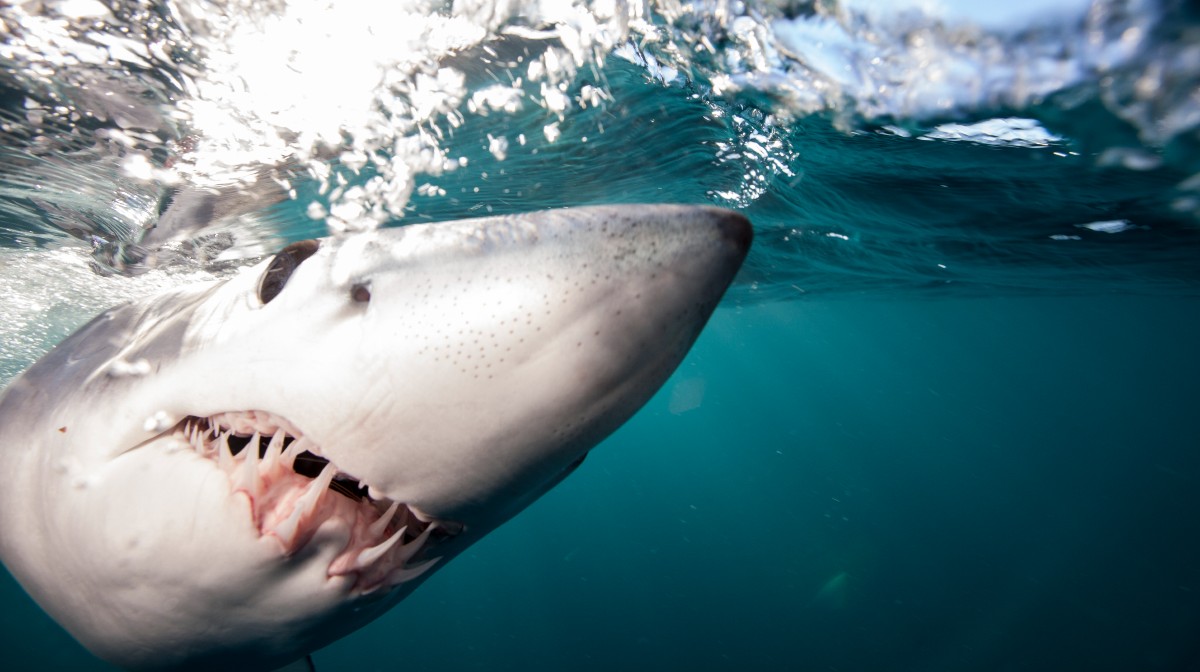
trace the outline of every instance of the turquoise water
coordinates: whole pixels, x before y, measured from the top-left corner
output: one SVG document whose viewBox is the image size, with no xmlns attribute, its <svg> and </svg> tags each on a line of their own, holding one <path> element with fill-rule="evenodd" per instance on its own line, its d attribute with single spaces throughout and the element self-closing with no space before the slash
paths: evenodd
<svg viewBox="0 0 1200 672">
<path fill-rule="evenodd" d="M 563 485 L 436 577 L 382 621 L 317 655 L 317 663 L 399 670 L 393 642 L 421 642 L 403 655 L 412 669 L 927 670 L 1186 670 L 1197 665 L 1194 635 L 1200 615 L 1197 535 L 1197 358 L 1191 353 L 1199 327 L 1195 301 L 1161 297 L 898 299 L 865 298 L 766 304 L 721 310 L 671 384 Z M 673 393 L 704 382 L 704 404 L 679 415 L 669 411 Z"/>
<path fill-rule="evenodd" d="M 1198 664 L 1194 635 L 1200 622 L 1200 550 L 1197 524 L 1200 425 L 1196 418 L 1200 361 L 1193 352 L 1200 329 L 1196 300 L 1164 296 L 909 298 L 862 296 L 723 307 L 667 388 L 559 487 L 446 567 L 384 618 L 313 656 L 320 670 L 864 670 L 1188 670 Z M 4 586 L 0 628 L 9 659 L 48 669 L 104 669 L 60 631 L 8 580 Z M 672 394 L 692 395 L 702 380 L 704 402 L 693 410 L 671 413 Z"/>
<path fill-rule="evenodd" d="M 869 114 L 863 99 L 799 113 L 777 89 L 717 92 L 713 74 L 745 75 L 716 56 L 694 62 L 690 78 L 663 84 L 652 68 L 616 57 L 580 68 L 570 81 L 571 96 L 594 84 L 608 93 L 601 106 L 571 107 L 561 119 L 539 105 L 442 123 L 442 148 L 467 161 L 457 170 L 424 177 L 443 191 L 417 192 L 387 225 L 592 203 L 673 201 L 719 204 L 743 210 L 756 225 L 756 244 L 741 275 L 686 361 L 658 395 L 563 484 L 438 573 L 386 617 L 313 656 L 319 670 L 1200 670 L 1200 355 L 1200 229 L 1197 225 L 1196 126 L 1180 125 L 1175 93 L 1195 90 L 1190 71 L 1165 69 L 1147 126 L 1098 73 L 1037 99 L 989 98 L 939 114 L 901 109 Z M 33 152 L 19 111 L 32 85 L 14 68 L 1 79 L 7 127 L 0 171 L 0 280 L 8 296 L 34 296 L 52 320 L 9 300 L 1 374 L 5 381 L 104 304 L 149 291 L 146 278 L 227 268 L 181 260 L 142 275 L 104 277 L 40 253 L 61 247 L 105 265 L 112 247 L 139 242 L 138 208 L 154 210 L 167 187 L 118 178 L 88 142 L 98 123 L 59 128 L 68 151 Z M 107 669 L 61 632 L 6 575 L 0 587 L 0 642 L 13 669 Z M 334 203 L 316 179 L 298 178 L 297 193 L 225 225 L 249 258 L 264 235 L 274 243 L 327 232 L 306 214 L 309 202 Z M 1027 119 L 1052 140 L 1002 141 L 984 132 L 955 140 L 942 123 Z M 1170 4 L 1178 31 L 1160 24 L 1145 51 L 1159 56 L 1188 41 L 1191 14 Z M 470 92 L 519 72 L 514 66 L 481 63 L 464 65 Z M 62 264 L 62 286 L 24 282 L 29 264 Z M 503 160 L 490 149 L 490 136 L 510 138 Z M 99 287 L 99 297 L 77 292 L 79 282 Z M 349 180 L 364 185 L 374 173 L 369 167 Z M 55 200 L 55 187 L 83 195 Z M 1015 48 L 1037 43 L 1008 35 Z M 44 176 L 35 194 L 28 173 Z"/>
</svg>

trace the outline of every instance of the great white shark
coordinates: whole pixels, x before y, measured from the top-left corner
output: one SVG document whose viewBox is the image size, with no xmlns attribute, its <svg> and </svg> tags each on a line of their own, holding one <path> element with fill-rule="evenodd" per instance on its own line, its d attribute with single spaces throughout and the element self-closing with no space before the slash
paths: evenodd
<svg viewBox="0 0 1200 672">
<path fill-rule="evenodd" d="M 644 205 L 577 208 L 398 228 L 296 243 L 223 282 L 172 291 L 105 311 L 12 381 L 0 397 L 0 559 L 39 605 L 95 655 L 133 670 L 266 670 L 284 666 L 368 623 L 402 600 L 435 570 L 559 483 L 589 451 L 644 404 L 680 363 L 737 272 L 751 244 L 751 226 L 737 213 L 709 207 Z"/>
</svg>

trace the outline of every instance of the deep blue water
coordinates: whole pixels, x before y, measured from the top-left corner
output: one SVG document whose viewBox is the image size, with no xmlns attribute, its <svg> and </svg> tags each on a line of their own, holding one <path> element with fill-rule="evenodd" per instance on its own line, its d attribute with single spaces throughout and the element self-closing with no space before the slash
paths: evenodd
<svg viewBox="0 0 1200 672">
<path fill-rule="evenodd" d="M 554 143 L 541 130 L 556 117 L 534 105 L 512 114 L 470 115 L 446 130 L 445 146 L 467 166 L 429 179 L 445 192 L 418 194 L 392 224 L 592 203 L 709 202 L 742 209 L 756 225 L 756 242 L 745 268 L 688 358 L 659 394 L 560 486 L 442 570 L 385 618 L 314 655 L 319 670 L 996 670 L 1200 670 L 1200 277 L 1195 124 L 1154 140 L 1097 80 L 1020 105 L 1006 98 L 944 115 L 864 115 L 860 109 L 828 109 L 787 117 L 782 99 L 757 91 L 718 94 L 700 65 L 689 80 L 663 85 L 636 63 L 610 57 L 603 67 L 581 68 L 569 91 L 595 83 L 611 95 L 605 105 L 569 110 Z M 10 125 L 0 158 L 0 281 L 6 294 L 34 291 L 18 281 L 18 262 L 49 248 L 136 242 L 140 234 L 102 194 L 119 194 L 126 207 L 154 210 L 163 185 L 127 185 L 77 139 L 92 127 L 61 129 L 74 153 L 36 153 Z M 107 669 L 61 632 L 6 575 L 0 586 L 0 641 L 11 669 Z M 22 314 L 0 316 L 30 325 L 6 337 L 0 373 L 9 377 L 105 302 L 73 293 L 78 277 L 64 267 L 64 287 L 46 289 L 53 325 Z M 1031 146 L 948 140 L 931 135 L 940 123 L 1014 117 L 1030 119 L 1060 139 Z M 307 201 L 329 202 L 312 181 L 297 180 L 297 199 L 266 206 L 237 231 L 295 239 L 325 232 L 304 214 Z M 31 84 L 14 69 L 0 79 L 11 125 Z M 472 89 L 503 78 L 513 68 L 486 64 L 467 71 Z M 82 201 L 30 193 L 33 171 L 47 188 L 75 188 Z M 489 152 L 489 136 L 520 136 L 502 161 Z M 1190 39 L 1182 28 L 1159 35 L 1160 52 Z M 1194 84 L 1163 79 L 1163 101 Z"/>
</svg>

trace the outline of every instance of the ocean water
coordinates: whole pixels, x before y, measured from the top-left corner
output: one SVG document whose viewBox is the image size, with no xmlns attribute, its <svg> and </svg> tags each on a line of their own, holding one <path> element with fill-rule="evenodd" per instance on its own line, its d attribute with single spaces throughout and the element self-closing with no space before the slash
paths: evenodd
<svg viewBox="0 0 1200 672">
<path fill-rule="evenodd" d="M 755 223 L 756 243 L 743 271 L 684 364 L 658 395 L 561 485 L 438 573 L 384 618 L 314 655 L 318 670 L 1200 670 L 1200 152 L 1200 22 L 1193 7 L 1173 2 L 1018 2 L 987 8 L 964 2 L 403 2 L 104 2 L 72 0 L 0 5 L 0 382 L 7 381 L 99 309 L 167 287 L 221 277 L 290 240 L 364 228 L 592 203 L 695 202 L 741 209 Z M 0 585 L 0 635 L 7 669 L 110 669 L 73 642 L 5 575 Z"/>
</svg>

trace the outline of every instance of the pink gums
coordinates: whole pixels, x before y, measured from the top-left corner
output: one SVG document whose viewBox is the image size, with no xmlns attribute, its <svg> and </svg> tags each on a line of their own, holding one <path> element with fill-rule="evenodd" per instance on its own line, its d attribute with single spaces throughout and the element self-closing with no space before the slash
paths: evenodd
<svg viewBox="0 0 1200 672">
<path fill-rule="evenodd" d="M 314 480 L 292 470 L 296 457 L 305 451 L 318 455 L 316 447 L 289 424 L 262 412 L 222 413 L 208 422 L 198 421 L 184 424 L 184 438 L 202 455 L 212 460 L 229 476 L 232 493 L 242 493 L 249 499 L 253 520 L 260 536 L 273 536 L 285 557 L 293 554 L 308 543 L 321 525 L 330 520 L 340 521 L 349 532 L 348 543 L 329 564 L 328 575 L 353 577 L 352 591 L 366 593 L 415 579 L 433 566 L 440 558 L 408 563 L 418 556 L 439 524 L 421 522 L 404 504 L 388 500 L 356 499 L 335 492 L 328 487 L 339 471 L 330 462 Z M 248 447 L 233 455 L 228 443 L 231 432 L 254 435 Z M 271 436 L 263 456 L 259 456 L 259 437 Z M 221 427 L 221 435 L 214 437 L 208 427 Z M 297 437 L 285 448 L 286 441 L 293 436 Z"/>
</svg>

